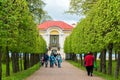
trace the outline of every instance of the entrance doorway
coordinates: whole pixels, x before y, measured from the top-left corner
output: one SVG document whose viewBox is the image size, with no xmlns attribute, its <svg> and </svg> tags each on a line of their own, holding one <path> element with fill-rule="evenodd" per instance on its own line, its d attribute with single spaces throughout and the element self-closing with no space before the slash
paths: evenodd
<svg viewBox="0 0 120 80">
<path fill-rule="evenodd" d="M 52 52 L 53 54 L 57 54 L 57 50 L 55 49 L 53 49 Z"/>
<path fill-rule="evenodd" d="M 50 53 L 57 54 L 58 53 L 60 49 L 59 40 L 59 34 L 58 30 L 53 29 L 50 33 L 49 42 L 49 53 L 52 54 Z"/>
<path fill-rule="evenodd" d="M 49 47 L 51 48 L 55 47 L 53 48 L 58 48 L 59 46 L 59 32 L 57 30 L 53 29 L 50 33 L 50 42 L 48 43 L 50 43 Z"/>
<path fill-rule="evenodd" d="M 50 47 L 59 47 L 59 35 L 50 35 Z"/>
</svg>

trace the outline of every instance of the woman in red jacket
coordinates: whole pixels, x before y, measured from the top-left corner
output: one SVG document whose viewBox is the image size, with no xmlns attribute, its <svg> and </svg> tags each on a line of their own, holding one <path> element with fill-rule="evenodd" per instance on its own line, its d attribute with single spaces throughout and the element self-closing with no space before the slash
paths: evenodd
<svg viewBox="0 0 120 80">
<path fill-rule="evenodd" d="M 88 75 L 92 76 L 93 70 L 94 58 L 93 54 L 91 52 L 89 53 L 85 56 L 85 64 L 88 76 L 90 76 Z"/>
</svg>

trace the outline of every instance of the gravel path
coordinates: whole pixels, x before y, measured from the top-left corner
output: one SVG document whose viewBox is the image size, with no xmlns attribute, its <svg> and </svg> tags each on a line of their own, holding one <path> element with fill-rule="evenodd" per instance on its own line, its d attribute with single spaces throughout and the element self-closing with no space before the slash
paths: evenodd
<svg viewBox="0 0 120 80">
<path fill-rule="evenodd" d="M 75 67 L 69 63 L 65 61 L 62 63 L 62 68 L 57 68 L 57 66 L 56 66 L 53 68 L 47 67 L 49 68 L 42 67 L 37 71 L 27 78 L 24 80 L 105 80 L 99 77 L 95 76 L 94 77 L 94 73 L 92 77 L 91 76 L 87 76 L 87 75 L 86 71 L 81 70 Z"/>
</svg>

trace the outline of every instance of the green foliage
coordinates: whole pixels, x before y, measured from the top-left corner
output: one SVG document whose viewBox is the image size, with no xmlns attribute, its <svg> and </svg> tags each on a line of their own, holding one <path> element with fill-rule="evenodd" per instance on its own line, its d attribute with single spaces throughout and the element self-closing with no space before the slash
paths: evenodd
<svg viewBox="0 0 120 80">
<path fill-rule="evenodd" d="M 72 53 L 71 50 L 71 43 L 70 39 L 71 41 L 70 37 L 66 37 L 66 39 L 64 45 L 64 52 L 67 53 Z"/>
<path fill-rule="evenodd" d="M 67 39 L 67 41 L 70 41 L 69 45 L 71 45 L 71 49 L 67 49 L 70 50 L 66 52 L 73 53 L 86 53 L 91 51 L 94 52 L 100 52 L 102 49 L 107 48 L 110 43 L 112 43 L 114 44 L 114 48 L 117 52 L 118 51 L 120 50 L 120 19 L 120 10 L 119 6 L 120 4 L 119 0 L 112 1 L 108 0 L 99 0 L 92 6 L 94 7 L 89 8 L 89 10 L 85 18 L 78 23 L 77 27 L 75 27 L 72 33 L 69 37 L 71 38 Z M 65 46 L 69 44 L 65 42 Z M 86 3 L 89 1 L 84 2 Z M 66 49 L 65 47 L 64 49 Z"/>
<path fill-rule="evenodd" d="M 17 52 L 30 53 L 41 53 L 46 51 L 46 44 L 42 38 L 42 37 L 39 36 L 39 32 L 37 28 L 37 26 L 34 22 L 31 12 L 30 13 L 29 8 L 27 2 L 24 0 L 1 0 L 0 3 L 0 14 L 1 12 L 0 19 L 0 46 L 4 47 L 4 49 L 7 45 L 9 49 L 9 50 L 13 52 Z M 42 46 L 43 46 L 45 47 L 41 47 Z M 40 46 L 41 48 L 39 49 Z"/>
<path fill-rule="evenodd" d="M 91 8 L 95 5 L 98 0 L 71 0 L 70 5 L 69 11 L 67 12 L 79 15 L 83 14 L 81 13 L 87 14 Z"/>
<path fill-rule="evenodd" d="M 47 14 L 48 13 L 44 10 L 43 9 L 44 5 L 45 7 L 45 3 L 41 0 L 26 0 L 28 3 L 29 11 L 32 13 L 34 21 L 39 24 L 40 23 L 45 20 L 53 19 Z"/>
</svg>

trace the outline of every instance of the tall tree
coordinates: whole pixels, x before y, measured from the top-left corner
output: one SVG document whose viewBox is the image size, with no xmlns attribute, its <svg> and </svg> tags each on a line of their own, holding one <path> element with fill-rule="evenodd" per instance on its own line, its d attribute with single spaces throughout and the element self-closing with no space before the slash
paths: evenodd
<svg viewBox="0 0 120 80">
<path fill-rule="evenodd" d="M 95 5 L 98 0 L 71 0 L 70 5 L 69 11 L 67 12 L 79 15 L 82 15 L 79 13 L 86 14 L 87 14 L 91 8 Z"/>
<path fill-rule="evenodd" d="M 30 11 L 33 15 L 34 19 L 35 22 L 40 23 L 45 20 L 53 19 L 47 14 L 48 13 L 44 10 L 43 9 L 44 5 L 45 7 L 45 3 L 41 0 L 25 0 L 28 2 L 28 6 Z"/>
<path fill-rule="evenodd" d="M 0 14 L 1 12 L 0 21 L 1 23 L 0 30 L 1 44 L 0 45 L 3 45 L 1 46 L 6 47 L 6 51 L 3 52 L 6 52 L 6 65 L 7 63 L 6 68 L 6 76 L 9 76 L 10 74 L 9 68 L 10 70 L 9 65 L 9 53 L 8 53 L 10 49 L 10 47 L 13 43 L 15 46 L 16 42 L 17 34 L 17 30 L 18 20 L 17 22 L 18 17 L 19 13 L 18 15 L 19 10 L 18 12 L 19 7 L 16 8 L 17 5 L 15 3 L 17 2 L 13 0 L 11 1 L 7 0 L 3 1 L 3 0 L 1 2 L 1 6 L 0 7 L 1 9 Z M 16 23 L 13 22 L 15 22 L 16 20 Z M 18 3 L 19 5 L 19 2 Z"/>
</svg>

